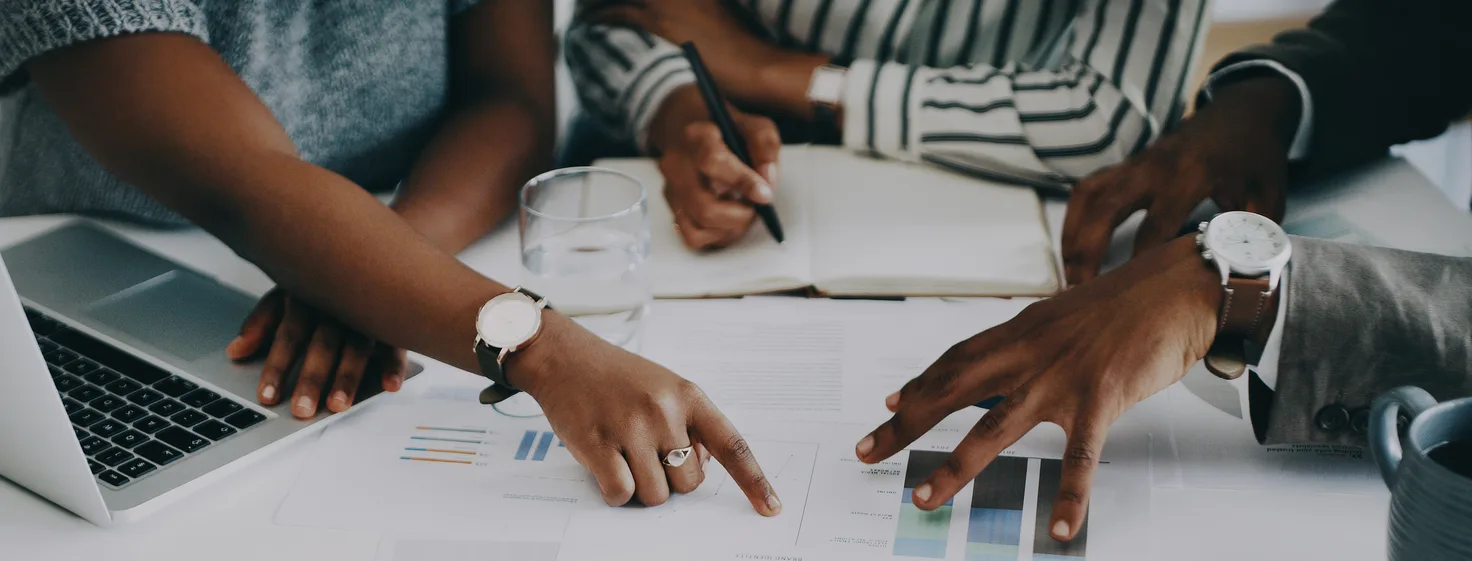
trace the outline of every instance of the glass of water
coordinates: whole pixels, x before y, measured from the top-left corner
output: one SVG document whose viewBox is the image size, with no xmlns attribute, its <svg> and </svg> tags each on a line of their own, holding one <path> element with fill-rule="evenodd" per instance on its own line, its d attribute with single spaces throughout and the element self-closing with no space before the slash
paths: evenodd
<svg viewBox="0 0 1472 561">
<path fill-rule="evenodd" d="M 646 187 L 636 179 L 621 172 L 597 167 L 576 167 L 547 172 L 530 180 L 520 192 L 520 229 L 522 262 L 529 275 L 526 285 L 547 298 L 555 309 L 611 343 L 637 353 L 640 344 L 641 324 L 652 300 L 646 271 L 650 245 Z"/>
</svg>

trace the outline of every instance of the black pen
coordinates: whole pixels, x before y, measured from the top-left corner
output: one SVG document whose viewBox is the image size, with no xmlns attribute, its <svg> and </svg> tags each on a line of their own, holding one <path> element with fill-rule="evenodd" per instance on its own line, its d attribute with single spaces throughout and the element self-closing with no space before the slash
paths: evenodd
<svg viewBox="0 0 1472 561">
<path fill-rule="evenodd" d="M 695 77 L 697 85 L 707 107 L 713 122 L 717 125 L 728 148 L 747 166 L 755 169 L 744 139 L 740 134 L 726 108 L 725 102 L 692 42 L 685 42 L 681 47 Z M 755 210 L 774 239 L 781 244 L 784 240 L 783 230 L 774 208 L 769 204 L 754 204 Z"/>
</svg>

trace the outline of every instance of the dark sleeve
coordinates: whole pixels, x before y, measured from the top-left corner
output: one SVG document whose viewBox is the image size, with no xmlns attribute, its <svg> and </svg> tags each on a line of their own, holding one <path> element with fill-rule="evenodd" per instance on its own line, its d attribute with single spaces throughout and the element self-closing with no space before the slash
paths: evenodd
<svg viewBox="0 0 1472 561">
<path fill-rule="evenodd" d="M 1311 148 L 1299 171 L 1313 173 L 1332 171 L 1384 155 L 1390 146 L 1441 134 L 1450 122 L 1467 115 L 1472 106 L 1472 4 L 1466 0 L 1337 0 L 1305 28 L 1277 35 L 1271 44 L 1252 46 L 1225 58 L 1216 68 L 1247 60 L 1271 58 L 1299 74 L 1306 81 L 1312 96 L 1314 119 Z"/>
<path fill-rule="evenodd" d="M 1402 384 L 1419 386 L 1441 400 L 1472 395 L 1472 258 L 1452 257 L 1294 237 L 1292 269 L 1288 279 L 1287 306 L 1277 380 L 1264 442 L 1268 444 L 1303 443 L 1363 445 L 1366 437 L 1353 418 L 1366 414 L 1373 397 Z"/>
</svg>

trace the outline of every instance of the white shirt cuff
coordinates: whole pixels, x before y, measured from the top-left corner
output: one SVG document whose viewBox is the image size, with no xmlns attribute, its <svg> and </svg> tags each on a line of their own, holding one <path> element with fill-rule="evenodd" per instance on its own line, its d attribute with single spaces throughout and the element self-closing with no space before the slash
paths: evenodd
<svg viewBox="0 0 1472 561">
<path fill-rule="evenodd" d="M 1278 306 L 1274 326 L 1264 346 L 1262 354 L 1257 366 L 1254 370 L 1260 380 L 1270 389 L 1276 390 L 1282 341 L 1285 324 L 1286 311 L 1288 307 L 1288 283 L 1291 267 L 1284 270 L 1278 286 L 1279 294 Z"/>
<path fill-rule="evenodd" d="M 1313 123 L 1313 108 L 1310 90 L 1300 75 L 1275 61 L 1266 59 L 1260 59 L 1240 62 L 1226 66 L 1211 74 L 1207 80 L 1202 92 L 1207 100 L 1211 100 L 1216 83 L 1225 77 L 1244 70 L 1256 68 L 1264 68 L 1272 70 L 1292 82 L 1299 91 L 1301 98 L 1300 120 L 1289 150 L 1289 161 L 1298 161 L 1307 156 L 1312 141 Z"/>
</svg>

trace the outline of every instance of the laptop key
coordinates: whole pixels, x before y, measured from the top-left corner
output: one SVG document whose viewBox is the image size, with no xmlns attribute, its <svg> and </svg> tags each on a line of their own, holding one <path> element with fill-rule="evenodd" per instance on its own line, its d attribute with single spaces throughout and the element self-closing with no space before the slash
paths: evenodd
<svg viewBox="0 0 1472 561">
<path fill-rule="evenodd" d="M 148 440 L 148 437 L 142 433 L 135 430 L 129 430 L 113 437 L 111 440 L 114 444 L 122 448 L 131 449 Z"/>
<path fill-rule="evenodd" d="M 109 448 L 100 453 L 95 456 L 96 460 L 110 467 L 115 467 L 123 463 L 133 459 L 136 457 L 127 451 L 120 448 Z"/>
<path fill-rule="evenodd" d="M 68 392 L 71 397 L 79 401 L 88 402 L 104 395 L 106 392 L 99 387 L 88 385 L 83 385 Z"/>
<path fill-rule="evenodd" d="M 79 441 L 85 455 L 92 456 L 111 447 L 110 443 L 103 439 L 95 436 L 90 436 Z"/>
<path fill-rule="evenodd" d="M 253 410 L 245 409 L 225 419 L 225 422 L 239 429 L 243 430 L 252 426 L 264 420 L 265 416 Z"/>
<path fill-rule="evenodd" d="M 77 440 L 80 441 L 90 436 L 86 431 L 80 428 L 74 426 L 74 435 Z"/>
<path fill-rule="evenodd" d="M 192 453 L 210 445 L 210 441 L 200 436 L 182 428 L 174 427 L 170 427 L 157 433 L 156 438 L 161 441 L 181 450 L 187 453 Z"/>
<path fill-rule="evenodd" d="M 170 463 L 183 457 L 183 453 L 157 441 L 151 441 L 137 447 L 134 451 L 137 455 L 161 466 Z"/>
<path fill-rule="evenodd" d="M 94 461 L 89 459 L 87 462 L 90 472 L 94 475 L 98 474 L 106 469 L 106 467 Z"/>
<path fill-rule="evenodd" d="M 83 377 L 83 379 L 95 385 L 104 386 L 123 379 L 120 375 L 108 369 L 100 368 L 92 370 L 88 373 L 72 372 Z"/>
<path fill-rule="evenodd" d="M 105 483 L 114 487 L 120 487 L 128 483 L 130 479 L 121 475 L 114 471 L 108 470 L 98 475 L 98 478 Z"/>
<path fill-rule="evenodd" d="M 202 411 L 216 418 L 225 418 L 243 409 L 243 406 L 229 399 L 220 399 L 203 408 Z"/>
<path fill-rule="evenodd" d="M 199 411 L 191 409 L 187 409 L 169 418 L 175 423 L 185 427 L 190 427 L 210 418 Z"/>
<path fill-rule="evenodd" d="M 96 363 L 85 358 L 77 358 L 79 359 L 66 364 L 64 369 L 75 374 L 85 376 L 103 368 Z M 101 382 L 92 382 L 100 385 L 112 380 L 108 380 Z M 117 375 L 115 373 L 111 376 L 115 379 Z"/>
<path fill-rule="evenodd" d="M 74 425 L 81 427 L 88 427 L 106 418 L 102 413 L 89 409 L 84 409 L 69 416 L 69 418 Z"/>
<path fill-rule="evenodd" d="M 84 385 L 84 382 L 79 378 L 66 373 L 58 376 L 53 377 L 53 382 L 59 392 L 65 393 L 75 389 Z"/>
<path fill-rule="evenodd" d="M 104 395 L 89 402 L 89 404 L 92 408 L 104 413 L 110 412 L 122 406 L 127 403 L 122 398 L 112 395 Z"/>
<path fill-rule="evenodd" d="M 165 398 L 163 394 L 151 389 L 145 388 L 127 395 L 127 399 L 141 406 L 148 406 L 157 402 Z"/>
<path fill-rule="evenodd" d="M 170 423 L 164 419 L 157 416 L 150 416 L 132 424 L 134 428 L 142 432 L 150 434 L 156 433 L 160 430 L 170 426 Z"/>
<path fill-rule="evenodd" d="M 128 477 L 137 478 L 156 469 L 156 466 L 146 460 L 140 459 L 135 459 L 117 467 L 118 471 Z"/>
<path fill-rule="evenodd" d="M 64 409 L 69 416 L 82 410 L 86 407 L 79 402 L 69 398 L 63 398 Z"/>
<path fill-rule="evenodd" d="M 212 440 L 218 441 L 236 433 L 236 429 L 214 420 L 210 420 L 193 427 L 193 431 Z"/>
<path fill-rule="evenodd" d="M 47 336 L 53 341 L 78 352 L 106 367 L 147 386 L 169 377 L 169 373 L 129 353 L 88 335 L 73 329 L 63 327 Z"/>
<path fill-rule="evenodd" d="M 161 416 L 170 416 L 185 409 L 185 406 L 171 399 L 166 399 L 154 404 L 147 408 L 152 412 Z"/>
<path fill-rule="evenodd" d="M 124 378 L 120 378 L 103 386 L 106 390 L 116 395 L 125 396 L 139 390 L 142 386 L 133 380 Z"/>
<path fill-rule="evenodd" d="M 184 403 L 193 407 L 200 408 L 213 402 L 220 398 L 219 394 L 206 389 L 199 389 L 184 396 L 181 400 Z"/>
<path fill-rule="evenodd" d="M 43 354 L 44 361 L 51 365 L 64 366 L 80 357 L 79 355 L 65 348 L 58 348 Z"/>
<path fill-rule="evenodd" d="M 112 412 L 111 415 L 113 418 L 125 423 L 131 423 L 148 415 L 147 411 L 135 405 L 129 404 Z"/>
<path fill-rule="evenodd" d="M 45 339 L 38 338 L 37 341 L 43 355 L 61 347 L 55 343 Z"/>
<path fill-rule="evenodd" d="M 103 438 L 110 438 L 124 431 L 127 427 L 123 423 L 110 419 L 106 419 L 90 426 L 89 429 L 93 434 Z"/>
<path fill-rule="evenodd" d="M 171 397 L 178 398 L 198 388 L 196 384 L 177 376 L 172 376 L 153 385 L 153 388 Z"/>
<path fill-rule="evenodd" d="M 65 370 L 59 367 L 52 365 L 47 365 L 50 375 L 54 379 L 65 374 L 66 374 Z"/>
</svg>

